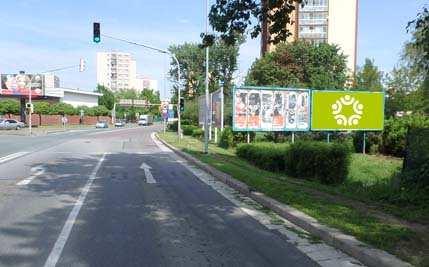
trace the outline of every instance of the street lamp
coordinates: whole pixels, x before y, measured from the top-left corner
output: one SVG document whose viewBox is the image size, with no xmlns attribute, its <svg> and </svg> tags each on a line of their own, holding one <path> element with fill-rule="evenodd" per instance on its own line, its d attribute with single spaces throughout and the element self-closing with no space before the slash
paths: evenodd
<svg viewBox="0 0 429 267">
<path fill-rule="evenodd" d="M 204 130 L 204 150 L 203 148 L 204 153 L 208 153 L 208 149 L 209 129 L 208 125 L 209 121 L 209 104 L 210 100 L 209 93 L 209 86 L 208 82 L 209 78 L 209 48 L 206 44 L 205 52 L 206 52 L 205 73 L 205 96 L 206 100 L 205 109 Z M 205 33 L 206 37 L 208 33 L 208 11 L 209 7 L 208 4 L 208 0 L 206 0 L 206 14 Z"/>
</svg>

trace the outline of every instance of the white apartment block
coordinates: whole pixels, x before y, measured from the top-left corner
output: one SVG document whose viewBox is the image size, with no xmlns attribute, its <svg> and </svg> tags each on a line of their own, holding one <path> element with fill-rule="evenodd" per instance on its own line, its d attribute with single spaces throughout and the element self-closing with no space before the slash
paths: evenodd
<svg viewBox="0 0 429 267">
<path fill-rule="evenodd" d="M 103 85 L 107 87 L 113 91 L 117 91 L 121 89 L 128 89 L 135 88 L 136 72 L 136 61 L 132 57 L 130 53 L 118 52 L 97 52 L 97 84 Z"/>
<path fill-rule="evenodd" d="M 296 10 L 291 14 L 293 23 L 287 27 L 292 34 L 287 41 L 305 40 L 314 43 L 320 43 L 325 42 L 338 45 L 338 46 L 347 58 L 347 66 L 351 74 L 354 73 L 356 68 L 357 46 L 358 14 L 358 0 L 308 0 L 302 8 L 301 4 L 296 6 Z M 267 44 L 269 52 L 274 49 L 274 45 Z"/>
</svg>

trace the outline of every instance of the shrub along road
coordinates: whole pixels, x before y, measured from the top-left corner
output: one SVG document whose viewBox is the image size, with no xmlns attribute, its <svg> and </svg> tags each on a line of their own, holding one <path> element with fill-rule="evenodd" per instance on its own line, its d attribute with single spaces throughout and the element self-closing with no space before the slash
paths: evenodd
<svg viewBox="0 0 429 267">
<path fill-rule="evenodd" d="M 216 168 L 228 174 L 261 192 L 279 201 L 297 208 L 327 225 L 338 229 L 378 248 L 383 249 L 402 258 L 414 264 L 423 266 L 428 264 L 429 249 L 427 245 L 428 237 L 422 232 L 413 230 L 412 224 L 401 223 L 397 220 L 384 220 L 361 209 L 356 209 L 355 206 L 359 205 L 370 210 L 376 210 L 380 215 L 385 208 L 381 201 L 356 202 L 360 197 L 351 198 L 353 190 L 346 187 L 357 186 L 356 181 L 361 175 L 356 174 L 356 168 L 355 164 L 368 167 L 380 164 L 380 160 L 393 172 L 378 179 L 382 180 L 393 174 L 400 165 L 400 161 L 378 158 L 375 162 L 371 155 L 363 165 L 361 155 L 353 155 L 349 175 L 344 183 L 337 188 L 312 181 L 294 179 L 280 173 L 270 172 L 262 170 L 237 157 L 234 150 L 226 150 L 210 144 L 210 154 L 206 155 L 201 153 L 202 143 L 197 139 L 185 136 L 183 140 L 179 143 L 174 133 L 160 134 L 164 140 Z M 379 171 L 371 172 L 367 169 L 362 169 L 371 175 L 380 173 Z M 326 197 L 327 193 L 339 195 L 336 197 Z M 419 224 L 423 229 L 427 229 L 427 225 Z M 385 214 L 385 218 L 392 218 L 390 214 Z M 395 209 L 403 209 L 399 205 Z M 354 202 L 358 205 L 350 205 Z M 360 191 L 356 190 L 355 195 Z M 362 192 L 361 196 L 366 195 Z"/>
</svg>

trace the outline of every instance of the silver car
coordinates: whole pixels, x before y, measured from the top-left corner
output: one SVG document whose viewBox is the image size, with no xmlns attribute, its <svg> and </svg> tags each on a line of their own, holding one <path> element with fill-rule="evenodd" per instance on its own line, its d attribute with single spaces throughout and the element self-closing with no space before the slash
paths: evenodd
<svg viewBox="0 0 429 267">
<path fill-rule="evenodd" d="M 25 124 L 21 122 L 17 121 L 13 119 L 0 119 L 0 129 L 3 130 L 9 130 L 13 129 L 18 130 L 25 127 Z"/>
</svg>

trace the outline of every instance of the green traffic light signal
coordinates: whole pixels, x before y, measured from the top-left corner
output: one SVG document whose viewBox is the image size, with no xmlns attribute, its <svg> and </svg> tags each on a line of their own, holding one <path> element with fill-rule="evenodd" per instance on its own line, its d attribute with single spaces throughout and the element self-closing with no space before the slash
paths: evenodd
<svg viewBox="0 0 429 267">
<path fill-rule="evenodd" d="M 101 41 L 100 34 L 100 23 L 96 22 L 94 22 L 93 25 L 93 39 L 94 43 L 99 43 Z"/>
</svg>

